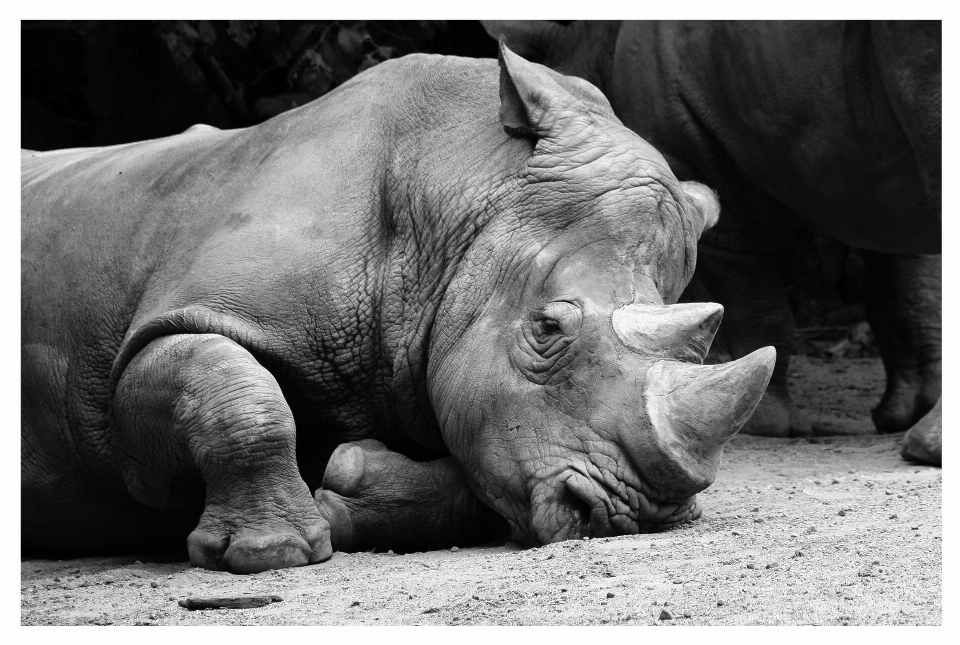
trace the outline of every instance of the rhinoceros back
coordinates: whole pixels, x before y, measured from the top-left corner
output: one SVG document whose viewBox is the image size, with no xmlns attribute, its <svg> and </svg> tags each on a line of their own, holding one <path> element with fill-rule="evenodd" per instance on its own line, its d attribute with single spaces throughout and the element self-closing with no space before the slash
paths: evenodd
<svg viewBox="0 0 960 645">
<path fill-rule="evenodd" d="M 445 181 L 463 188 L 463 176 L 449 173 L 451 162 L 476 174 L 498 144 L 484 143 L 483 132 L 501 133 L 497 116 L 496 63 L 417 56 L 372 68 L 321 99 L 252 128 L 229 131 L 195 127 L 180 135 L 119 146 L 44 152 L 22 151 L 22 460 L 24 496 L 79 478 L 88 483 L 85 495 L 122 496 L 125 489 L 110 446 L 110 410 L 119 357 L 130 359 L 125 343 L 146 341 L 175 313 L 192 307 L 257 328 L 257 352 L 290 362 L 289 370 L 313 375 L 320 382 L 304 385 L 304 398 L 324 390 L 332 400 L 357 397 L 355 375 L 383 368 L 374 360 L 382 352 L 377 307 L 393 307 L 383 293 L 387 261 L 396 260 L 401 236 L 426 230 L 442 238 L 444 225 L 462 230 L 462 223 L 444 219 L 450 212 L 432 211 L 424 229 L 411 228 L 397 212 L 399 207 L 435 208 L 427 191 L 410 177 L 427 171 L 447 174 Z M 346 328 L 345 320 L 371 324 L 363 329 Z M 342 365 L 343 355 L 355 356 L 354 364 Z"/>
</svg>

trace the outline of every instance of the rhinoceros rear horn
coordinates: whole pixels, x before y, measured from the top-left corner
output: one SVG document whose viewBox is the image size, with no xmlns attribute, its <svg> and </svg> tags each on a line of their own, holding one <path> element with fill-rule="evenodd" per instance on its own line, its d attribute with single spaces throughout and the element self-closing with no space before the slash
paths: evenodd
<svg viewBox="0 0 960 645">
<path fill-rule="evenodd" d="M 664 305 L 629 304 L 615 310 L 612 319 L 613 328 L 619 338 L 625 345 L 642 354 L 653 357 L 671 358 L 680 361 L 702 363 L 708 351 L 719 326 L 723 313 L 723 307 L 715 303 L 688 303 L 684 304 Z"/>
<path fill-rule="evenodd" d="M 557 83 L 546 68 L 533 64 L 509 50 L 502 39 L 499 44 L 500 88 L 500 119 L 505 131 L 510 135 L 537 138 L 550 136 L 559 123 L 555 117 L 565 103 L 572 103 L 577 100 Z"/>
<path fill-rule="evenodd" d="M 706 488 L 716 476 L 723 447 L 748 420 L 762 397 L 773 371 L 776 355 L 774 348 L 764 347 L 736 361 L 718 365 L 697 365 L 667 360 L 657 362 L 648 370 L 645 397 L 651 428 L 643 458 L 647 478 L 659 489 L 669 496 L 688 497 Z"/>
</svg>

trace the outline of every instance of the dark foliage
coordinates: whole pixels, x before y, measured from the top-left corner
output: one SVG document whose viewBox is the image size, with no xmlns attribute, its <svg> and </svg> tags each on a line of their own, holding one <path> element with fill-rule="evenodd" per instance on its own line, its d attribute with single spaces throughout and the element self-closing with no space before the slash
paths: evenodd
<svg viewBox="0 0 960 645">
<path fill-rule="evenodd" d="M 198 122 L 225 128 L 249 126 L 315 99 L 377 63 L 417 51 L 477 57 L 496 56 L 496 45 L 475 21 L 256 21 L 26 21 L 22 23 L 22 104 L 21 147 L 37 150 L 122 143 L 178 133 Z"/>
</svg>

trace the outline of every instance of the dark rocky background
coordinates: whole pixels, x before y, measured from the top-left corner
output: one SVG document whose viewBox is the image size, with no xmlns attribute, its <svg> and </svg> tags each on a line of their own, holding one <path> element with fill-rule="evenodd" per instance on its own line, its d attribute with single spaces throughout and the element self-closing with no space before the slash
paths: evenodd
<svg viewBox="0 0 960 645">
<path fill-rule="evenodd" d="M 496 57 L 496 44 L 476 21 L 22 21 L 22 90 L 21 147 L 38 150 L 118 144 L 176 134 L 199 122 L 230 129 L 253 125 L 325 94 L 356 74 L 385 60 L 416 52 L 476 57 Z M 812 232 L 800 231 L 793 255 L 784 257 L 781 269 L 797 319 L 797 352 L 829 357 L 876 356 L 861 302 L 863 263 L 858 253 Z M 687 296 L 699 300 L 695 284 Z"/>
</svg>

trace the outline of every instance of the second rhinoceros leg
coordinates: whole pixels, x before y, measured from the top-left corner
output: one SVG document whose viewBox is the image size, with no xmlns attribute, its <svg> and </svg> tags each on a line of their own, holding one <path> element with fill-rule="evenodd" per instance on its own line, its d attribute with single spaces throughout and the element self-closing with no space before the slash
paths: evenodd
<svg viewBox="0 0 960 645">
<path fill-rule="evenodd" d="M 367 439 L 339 445 L 328 462 L 321 489 L 317 490 L 315 498 L 322 515 L 330 522 L 333 548 L 340 551 L 358 551 L 372 548 L 406 550 L 421 550 L 469 544 L 494 537 L 507 528 L 504 520 L 480 501 L 470 490 L 464 473 L 451 457 L 427 462 L 417 462 L 388 449 L 379 441 Z"/>
<path fill-rule="evenodd" d="M 886 372 L 886 390 L 880 403 L 873 411 L 874 422 L 879 432 L 895 432 L 907 430 L 927 414 L 941 397 L 941 338 L 942 334 L 941 285 L 941 255 L 895 255 L 864 252 L 866 274 L 865 301 L 869 321 L 874 332 Z"/>
<path fill-rule="evenodd" d="M 129 492 L 142 503 L 157 508 L 192 508 L 199 502 L 204 507 L 198 526 L 186 540 L 191 561 L 196 566 L 247 573 L 324 561 L 331 553 L 328 524 L 320 514 L 296 465 L 296 432 L 293 417 L 275 379 L 249 352 L 225 337 L 207 334 L 168 335 L 154 340 L 135 356 L 119 380 L 114 407 L 116 427 L 113 442 Z"/>
<path fill-rule="evenodd" d="M 926 415 L 909 429 L 905 435 L 901 453 L 905 458 L 923 462 L 938 466 L 942 466 L 942 398 Z"/>
<path fill-rule="evenodd" d="M 697 274 L 710 292 L 710 296 L 725 307 L 721 328 L 735 360 L 765 346 L 774 346 L 777 352 L 775 368 L 767 389 L 751 418 L 740 432 L 744 434 L 781 437 L 810 435 L 812 431 L 810 422 L 793 401 L 788 388 L 789 359 L 793 350 L 794 320 L 779 271 L 778 262 L 782 254 L 782 241 L 734 227 L 725 227 L 721 217 L 721 224 L 704 234 L 698 247 Z"/>
</svg>

